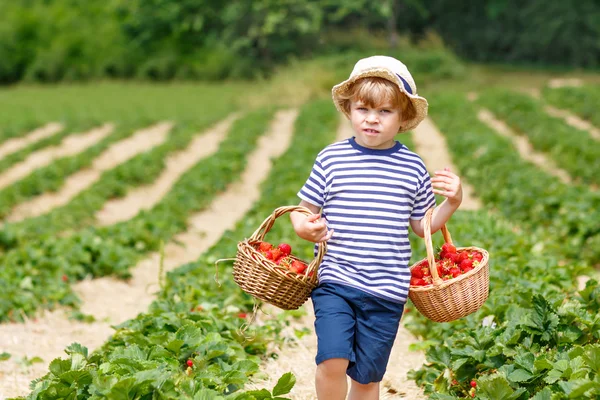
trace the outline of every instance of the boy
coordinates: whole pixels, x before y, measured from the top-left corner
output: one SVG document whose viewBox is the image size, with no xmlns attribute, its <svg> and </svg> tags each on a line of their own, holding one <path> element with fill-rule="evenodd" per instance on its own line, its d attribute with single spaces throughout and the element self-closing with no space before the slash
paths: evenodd
<svg viewBox="0 0 600 400">
<path fill-rule="evenodd" d="M 328 240 L 328 250 L 318 270 L 319 285 L 311 295 L 315 312 L 315 328 L 318 339 L 316 387 L 319 400 L 343 400 L 348 392 L 346 374 L 351 378 L 350 400 L 379 399 L 379 383 L 383 377 L 408 294 L 410 278 L 409 263 L 411 254 L 408 226 L 420 237 L 424 236 L 423 218 L 427 210 L 435 206 L 434 193 L 447 197 L 433 213 L 432 233 L 442 227 L 463 201 L 460 179 L 446 168 L 431 179 L 419 156 L 394 139 L 396 134 L 411 130 L 427 116 L 428 100 L 417 95 L 414 80 L 404 64 L 392 57 L 374 56 L 357 62 L 348 80 L 332 87 L 333 102 L 351 121 L 356 136 L 327 147 L 319 153 L 308 180 L 298 193 L 301 205 L 311 210 L 313 215 L 307 216 L 296 212 L 291 214 L 293 227 L 299 237 L 316 243 Z"/>
</svg>

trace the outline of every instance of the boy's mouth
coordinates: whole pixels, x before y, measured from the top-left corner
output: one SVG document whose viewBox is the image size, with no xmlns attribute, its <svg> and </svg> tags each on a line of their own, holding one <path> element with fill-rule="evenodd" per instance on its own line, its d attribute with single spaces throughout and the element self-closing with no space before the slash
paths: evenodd
<svg viewBox="0 0 600 400">
<path fill-rule="evenodd" d="M 362 130 L 366 133 L 373 134 L 378 134 L 379 132 L 378 130 L 370 129 L 364 129 Z"/>
</svg>

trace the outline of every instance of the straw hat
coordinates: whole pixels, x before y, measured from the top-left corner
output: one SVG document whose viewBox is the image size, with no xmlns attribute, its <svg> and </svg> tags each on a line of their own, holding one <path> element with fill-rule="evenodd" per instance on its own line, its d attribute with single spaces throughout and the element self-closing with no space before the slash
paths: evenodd
<svg viewBox="0 0 600 400">
<path fill-rule="evenodd" d="M 344 110 L 340 96 L 345 93 L 358 79 L 369 77 L 378 77 L 386 79 L 398 85 L 401 92 L 405 94 L 412 103 L 416 111 L 416 116 L 412 119 L 404 122 L 400 128 L 399 132 L 404 132 L 413 129 L 426 117 L 428 108 L 428 103 L 426 99 L 417 95 L 416 85 L 410 73 L 405 65 L 397 59 L 387 56 L 372 56 L 358 61 L 348 79 L 333 87 L 332 91 L 332 95 L 336 108 L 350 118 L 350 115 Z"/>
</svg>

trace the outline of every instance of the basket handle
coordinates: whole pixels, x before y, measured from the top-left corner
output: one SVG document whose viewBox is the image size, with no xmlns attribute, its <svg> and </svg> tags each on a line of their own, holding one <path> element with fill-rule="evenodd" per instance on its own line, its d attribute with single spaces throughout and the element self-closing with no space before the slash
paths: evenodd
<svg viewBox="0 0 600 400">
<path fill-rule="evenodd" d="M 433 283 L 435 286 L 439 285 L 443 283 L 443 281 L 440 277 L 437 270 L 437 266 L 435 262 L 435 256 L 433 250 L 432 238 L 431 233 L 431 225 L 434 208 L 432 207 L 427 211 L 425 215 L 424 228 L 424 236 L 427 254 L 427 258 L 429 263 L 430 269 L 431 274 L 433 279 Z M 441 228 L 445 243 L 453 244 L 450 233 L 448 230 L 446 225 L 444 224 Z"/>
<path fill-rule="evenodd" d="M 256 231 L 252 235 L 248 240 L 257 241 L 263 241 L 265 236 L 269 232 L 277 218 L 287 213 L 290 213 L 296 211 L 300 212 L 308 216 L 314 214 L 308 208 L 300 206 L 283 206 L 274 210 L 270 216 L 266 218 Z M 317 256 L 308 264 L 306 275 L 308 275 L 310 271 L 314 270 L 316 271 L 322 260 L 322 259 L 326 252 L 327 248 L 326 242 L 320 242 L 318 245 L 318 249 Z"/>
</svg>

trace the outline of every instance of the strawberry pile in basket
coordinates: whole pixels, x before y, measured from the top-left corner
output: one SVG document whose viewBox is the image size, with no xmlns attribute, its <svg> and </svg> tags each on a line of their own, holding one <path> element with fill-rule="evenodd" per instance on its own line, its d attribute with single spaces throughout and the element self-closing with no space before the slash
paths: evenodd
<svg viewBox="0 0 600 400">
<path fill-rule="evenodd" d="M 292 272 L 302 275 L 306 274 L 307 265 L 303 262 L 291 256 L 292 249 L 290 245 L 286 243 L 282 243 L 275 247 L 272 243 L 261 241 L 255 245 L 256 250 L 260 252 L 265 258 L 273 262 L 277 265 L 281 266 Z M 312 271 L 311 271 L 308 276 L 312 276 Z"/>
<path fill-rule="evenodd" d="M 457 250 L 456 247 L 449 243 L 445 243 L 435 258 L 438 274 L 441 279 L 445 281 L 456 278 L 471 271 L 479 265 L 483 258 L 483 254 L 474 250 Z M 411 269 L 411 277 L 410 286 L 427 286 L 433 283 L 433 279 L 431 275 L 430 266 L 427 259 L 422 262 Z"/>
</svg>

